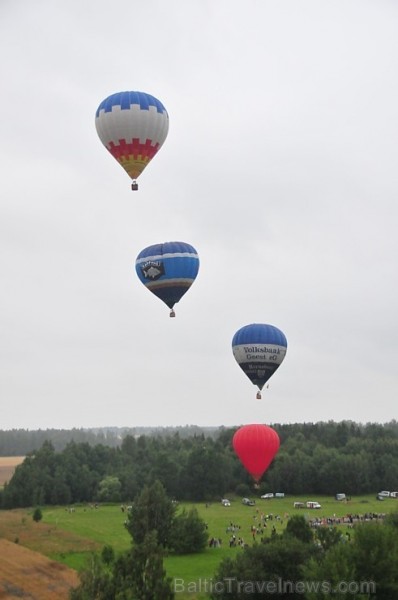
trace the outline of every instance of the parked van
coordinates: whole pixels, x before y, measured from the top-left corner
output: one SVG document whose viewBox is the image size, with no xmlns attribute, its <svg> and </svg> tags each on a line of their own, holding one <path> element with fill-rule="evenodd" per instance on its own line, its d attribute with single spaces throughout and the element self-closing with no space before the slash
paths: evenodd
<svg viewBox="0 0 398 600">
<path fill-rule="evenodd" d="M 390 491 L 382 491 L 377 494 L 378 497 L 384 497 L 382 498 L 390 497 L 391 494 Z"/>
<path fill-rule="evenodd" d="M 285 494 L 280 492 L 276 492 L 278 493 L 275 493 L 275 498 L 279 498 L 280 499 L 285 497 Z"/>
<path fill-rule="evenodd" d="M 321 508 L 321 504 L 318 502 L 313 501 L 309 501 L 306 503 L 306 507 L 312 509 L 319 509 Z"/>
<path fill-rule="evenodd" d="M 346 500 L 346 494 L 344 493 L 338 493 L 335 495 L 335 499 L 339 501 Z"/>
<path fill-rule="evenodd" d="M 398 498 L 398 492 L 395 491 L 390 493 L 390 497 L 394 498 Z"/>
<path fill-rule="evenodd" d="M 305 508 L 305 503 L 301 502 L 297 502 L 299 501 L 295 502 L 294 503 L 294 508 L 300 509 L 301 508 Z"/>
</svg>

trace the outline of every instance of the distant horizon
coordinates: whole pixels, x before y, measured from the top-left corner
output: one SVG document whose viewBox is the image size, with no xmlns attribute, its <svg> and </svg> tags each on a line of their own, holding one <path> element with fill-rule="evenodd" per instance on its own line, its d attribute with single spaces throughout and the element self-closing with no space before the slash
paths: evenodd
<svg viewBox="0 0 398 600">
<path fill-rule="evenodd" d="M 67 428 L 66 427 L 28 428 L 24 427 L 16 428 L 18 427 L 4 429 L 0 429 L 0 432 L 15 431 L 28 431 L 32 432 L 45 431 L 71 431 L 75 430 L 84 431 L 107 430 L 111 431 L 120 430 L 128 430 L 139 429 L 144 430 L 189 429 L 209 429 L 213 430 L 222 429 L 230 429 L 248 424 L 249 423 L 239 423 L 232 425 L 198 425 L 194 424 L 178 425 L 116 425 L 94 426 L 75 426 Z M 331 419 L 314 421 L 276 422 L 266 423 L 272 426 L 283 425 L 290 425 L 325 424 L 329 423 L 340 424 L 340 423 L 353 424 L 364 427 L 368 425 L 379 425 L 384 426 L 397 423 L 397 419 L 393 419 L 381 422 L 377 421 L 355 421 L 351 419 L 335 420 Z"/>
</svg>

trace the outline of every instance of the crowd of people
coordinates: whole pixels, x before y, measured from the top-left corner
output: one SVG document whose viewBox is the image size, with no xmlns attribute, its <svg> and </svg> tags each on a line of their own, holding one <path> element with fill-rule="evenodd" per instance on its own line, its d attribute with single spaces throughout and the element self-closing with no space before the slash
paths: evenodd
<svg viewBox="0 0 398 600">
<path fill-rule="evenodd" d="M 353 528 L 355 524 L 364 522 L 375 521 L 381 521 L 386 517 L 385 513 L 366 512 L 362 514 L 349 513 L 344 516 L 338 516 L 334 515 L 329 517 L 321 516 L 312 517 L 308 519 L 308 524 L 313 528 L 325 526 L 330 527 L 345 525 L 348 529 Z M 256 509 L 253 519 L 253 523 L 246 532 L 246 536 L 251 538 L 252 542 L 257 541 L 262 541 L 267 531 L 272 535 L 276 535 L 277 531 L 276 524 L 283 525 L 284 521 L 289 519 L 289 512 L 282 515 L 269 513 L 268 514 Z M 244 537 L 245 533 L 239 524 L 230 521 L 226 527 L 225 532 L 228 536 L 228 544 L 230 548 L 237 547 L 246 547 L 248 544 Z M 209 541 L 209 547 L 214 548 L 220 548 L 223 542 L 221 538 L 215 537 L 211 537 Z M 345 533 L 347 540 L 350 540 L 350 533 Z"/>
</svg>

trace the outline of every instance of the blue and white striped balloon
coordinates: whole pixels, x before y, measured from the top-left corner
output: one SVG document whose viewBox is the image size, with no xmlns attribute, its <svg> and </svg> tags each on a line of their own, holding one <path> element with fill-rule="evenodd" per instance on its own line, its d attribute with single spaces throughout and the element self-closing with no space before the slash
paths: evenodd
<svg viewBox="0 0 398 600">
<path fill-rule="evenodd" d="M 189 289 L 195 280 L 199 269 L 199 256 L 194 247 L 184 242 L 173 241 L 150 246 L 142 250 L 137 257 L 135 266 L 138 277 L 145 287 L 163 301 L 171 310 L 170 316 L 175 316 L 173 307 Z"/>
</svg>

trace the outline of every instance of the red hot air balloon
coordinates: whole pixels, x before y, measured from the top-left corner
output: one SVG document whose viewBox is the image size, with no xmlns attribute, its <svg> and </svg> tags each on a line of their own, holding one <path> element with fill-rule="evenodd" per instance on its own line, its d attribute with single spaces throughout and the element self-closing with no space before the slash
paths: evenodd
<svg viewBox="0 0 398 600">
<path fill-rule="evenodd" d="M 257 483 L 269 466 L 277 453 L 280 445 L 280 440 L 278 434 L 271 427 L 261 424 L 251 424 L 243 426 L 235 432 L 232 442 L 235 451 L 243 465 Z"/>
</svg>

